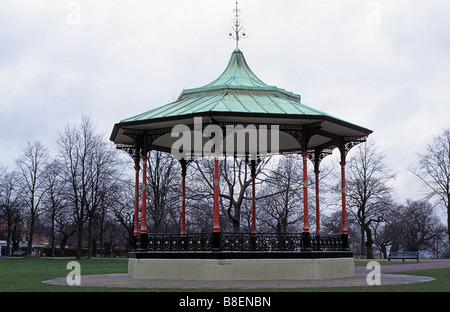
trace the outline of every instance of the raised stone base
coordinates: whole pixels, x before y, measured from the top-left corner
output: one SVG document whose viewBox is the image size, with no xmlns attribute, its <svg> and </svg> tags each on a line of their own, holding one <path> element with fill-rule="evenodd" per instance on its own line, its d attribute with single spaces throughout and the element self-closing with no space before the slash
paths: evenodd
<svg viewBox="0 0 450 312">
<path fill-rule="evenodd" d="M 354 263 L 353 258 L 288 259 L 180 259 L 130 258 L 128 265 L 128 274 L 135 279 L 170 280 L 204 280 L 208 281 L 217 280 L 315 280 L 345 278 L 354 277 Z"/>
</svg>

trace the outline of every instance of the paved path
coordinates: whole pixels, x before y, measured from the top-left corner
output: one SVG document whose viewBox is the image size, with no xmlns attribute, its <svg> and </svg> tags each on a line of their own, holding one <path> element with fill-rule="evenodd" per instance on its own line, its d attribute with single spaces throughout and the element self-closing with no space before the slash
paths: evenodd
<svg viewBox="0 0 450 312">
<path fill-rule="evenodd" d="M 351 278 L 324 280 L 318 280 L 296 281 L 289 280 L 267 281 L 185 281 L 177 280 L 173 281 L 163 280 L 138 280 L 130 278 L 127 273 L 119 274 L 81 275 L 81 285 L 93 287 L 115 287 L 138 288 L 171 288 L 190 289 L 188 288 L 203 289 L 207 288 L 222 289 L 232 288 L 239 289 L 292 288 L 325 287 L 360 286 L 367 286 L 367 275 L 373 270 L 363 267 L 355 267 L 355 276 Z M 381 266 L 381 285 L 415 283 L 433 281 L 432 277 L 395 274 L 388 273 L 439 268 L 450 268 L 450 260 L 424 260 L 419 263 L 405 264 L 394 264 Z M 56 285 L 66 285 L 66 277 L 45 281 L 44 283 Z"/>
<path fill-rule="evenodd" d="M 389 273 L 411 271 L 431 269 L 446 268 L 450 268 L 450 259 L 426 259 L 416 263 L 402 263 L 402 260 L 392 260 L 391 263 L 395 263 L 398 262 L 399 264 L 382 265 L 381 268 L 382 273 Z M 355 272 L 365 272 L 367 267 L 362 266 L 358 266 L 360 267 L 355 267 Z M 370 260 L 360 260 L 369 262 Z M 388 260 L 379 260 L 385 262 Z"/>
<path fill-rule="evenodd" d="M 263 281 L 186 281 L 176 280 L 172 281 L 168 280 L 136 280 L 129 277 L 127 273 L 122 274 L 83 275 L 81 278 L 81 285 L 91 287 L 115 287 L 138 288 L 154 288 L 165 289 L 169 288 L 192 289 L 256 289 L 283 288 L 287 289 L 296 288 L 325 287 L 354 286 L 367 286 L 367 274 L 363 273 L 356 273 L 353 278 L 326 280 L 311 280 L 301 281 L 285 280 Z M 432 281 L 433 278 L 422 276 L 417 276 L 393 274 L 381 274 L 381 285 L 415 283 Z M 43 282 L 55 285 L 66 285 L 66 278 L 59 278 Z"/>
</svg>

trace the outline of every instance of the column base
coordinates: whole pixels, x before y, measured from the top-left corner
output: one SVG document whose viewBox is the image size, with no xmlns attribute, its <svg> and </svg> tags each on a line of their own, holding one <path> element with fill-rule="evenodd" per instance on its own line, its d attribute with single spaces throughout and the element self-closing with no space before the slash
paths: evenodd
<svg viewBox="0 0 450 312">
<path fill-rule="evenodd" d="M 212 236 L 212 240 L 211 245 L 213 251 L 220 251 L 221 247 L 221 233 L 219 232 L 213 232 Z"/>
<path fill-rule="evenodd" d="M 139 238 L 140 244 L 140 246 L 139 246 L 141 250 L 146 250 L 148 247 L 148 234 L 140 234 L 140 240 Z"/>
<path fill-rule="evenodd" d="M 350 250 L 349 245 L 348 234 L 341 234 L 342 240 L 342 249 L 346 251 Z"/>
<path fill-rule="evenodd" d="M 310 233 L 308 232 L 303 232 L 302 235 L 302 251 L 309 251 L 311 250 L 311 246 Z"/>
</svg>

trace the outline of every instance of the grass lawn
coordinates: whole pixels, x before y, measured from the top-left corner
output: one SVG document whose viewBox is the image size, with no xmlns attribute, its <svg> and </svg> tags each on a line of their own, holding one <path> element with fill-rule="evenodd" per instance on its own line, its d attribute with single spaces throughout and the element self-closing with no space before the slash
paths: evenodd
<svg viewBox="0 0 450 312">
<path fill-rule="evenodd" d="M 65 277 L 71 271 L 66 268 L 67 263 L 73 259 L 44 258 L 30 257 L 25 258 L 0 258 L 0 292 L 56 292 L 67 291 L 71 292 L 78 291 L 92 292 L 96 291 L 107 292 L 122 292 L 126 291 L 130 292 L 143 291 L 159 291 L 154 289 L 136 289 L 97 287 L 99 288 L 79 286 L 75 287 L 51 285 L 42 283 L 43 280 L 47 280 L 59 277 Z M 296 291 L 316 292 L 320 291 L 335 292 L 351 291 L 366 292 L 406 292 L 410 291 L 425 292 L 450 292 L 450 269 L 433 269 L 420 271 L 402 272 L 398 274 L 429 276 L 435 278 L 435 281 L 424 283 L 389 285 L 358 287 L 307 288 L 303 289 L 299 289 Z M 127 273 L 127 259 L 84 259 L 80 260 L 81 270 L 81 275 L 92 274 L 121 273 Z M 364 261 L 355 261 L 355 266 L 362 266 L 368 263 Z M 266 289 L 266 291 L 271 291 L 275 292 L 284 291 L 281 289 Z M 167 291 L 186 291 L 182 289 L 171 289 Z M 389 265 L 389 262 L 379 262 L 383 265 Z M 287 289 L 290 293 L 296 289 Z M 237 291 L 232 289 L 220 291 Z M 200 290 L 203 292 L 209 290 Z"/>
<path fill-rule="evenodd" d="M 23 258 L 0 258 L 0 292 L 11 291 L 21 291 L 32 292 L 36 291 L 40 292 L 53 291 L 108 291 L 104 288 L 73 287 L 43 284 L 42 281 L 65 276 L 71 271 L 66 268 L 67 263 L 75 259 L 42 258 L 34 257 L 25 257 Z M 79 260 L 82 275 L 87 274 L 127 273 L 127 259 L 83 259 Z"/>
</svg>

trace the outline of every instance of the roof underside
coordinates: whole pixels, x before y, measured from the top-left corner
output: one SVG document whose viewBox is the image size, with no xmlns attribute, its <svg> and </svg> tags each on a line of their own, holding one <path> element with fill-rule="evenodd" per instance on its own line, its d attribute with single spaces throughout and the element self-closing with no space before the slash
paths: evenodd
<svg viewBox="0 0 450 312">
<path fill-rule="evenodd" d="M 263 83 L 250 69 L 241 51 L 235 49 L 224 72 L 214 81 L 202 87 L 184 90 L 176 101 L 126 119 L 115 125 L 110 139 L 117 144 L 134 145 L 137 137 L 129 134 L 129 130 L 134 133 L 159 134 L 152 144 L 153 149 L 169 150 L 177 138 L 171 137 L 171 128 L 180 124 L 194 126 L 194 117 L 201 117 L 204 126 L 212 122 L 223 125 L 231 124 L 280 125 L 280 152 L 300 149 L 300 143 L 294 138 L 289 130 L 293 127 L 297 129 L 306 128 L 310 125 L 320 123 L 320 131 L 316 131 L 308 143 L 308 149 L 321 148 L 331 149 L 336 147 L 336 138 L 352 138 L 356 139 L 365 137 L 373 131 L 352 124 L 300 103 L 300 95 Z M 203 138 L 204 142 L 209 139 Z"/>
</svg>

